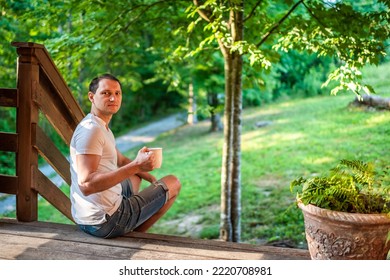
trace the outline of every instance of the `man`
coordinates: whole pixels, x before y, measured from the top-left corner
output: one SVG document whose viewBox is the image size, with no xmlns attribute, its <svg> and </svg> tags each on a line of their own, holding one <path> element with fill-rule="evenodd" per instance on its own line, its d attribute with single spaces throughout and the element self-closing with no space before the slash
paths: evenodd
<svg viewBox="0 0 390 280">
<path fill-rule="evenodd" d="M 154 169 L 154 155 L 145 147 L 139 150 L 135 159 L 131 160 L 119 152 L 115 145 L 115 138 L 108 125 L 112 117 L 120 108 L 122 100 L 121 82 L 115 77 L 109 74 L 105 74 L 92 80 L 89 87 L 88 97 L 91 102 L 91 111 L 78 125 L 73 135 L 70 146 L 70 152 L 71 158 L 70 167 L 72 183 L 70 196 L 72 204 L 72 217 L 82 230 L 97 237 L 110 238 L 123 235 L 133 230 L 144 232 L 150 228 L 158 219 L 162 217 L 172 205 L 180 191 L 181 185 L 178 179 L 174 176 L 170 175 L 158 180 L 148 172 Z M 139 191 L 142 179 L 152 184 L 143 190 Z"/>
</svg>

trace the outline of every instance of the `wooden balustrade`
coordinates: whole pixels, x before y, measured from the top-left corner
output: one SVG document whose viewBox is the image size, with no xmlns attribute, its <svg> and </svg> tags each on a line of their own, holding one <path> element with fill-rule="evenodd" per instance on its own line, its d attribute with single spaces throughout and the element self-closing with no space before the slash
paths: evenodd
<svg viewBox="0 0 390 280">
<path fill-rule="evenodd" d="M 73 132 L 80 120 L 84 117 L 84 113 L 78 104 L 43 44 L 16 42 L 12 44 L 16 49 L 18 55 L 17 72 L 17 89 L 0 89 L 0 107 L 16 107 L 16 132 L 0 132 L 0 151 L 11 152 L 15 153 L 15 176 L 11 175 L 0 174 L 0 192 L 16 196 L 16 211 L 17 219 L 25 222 L 36 221 L 38 216 L 38 193 L 62 213 L 72 221 L 69 198 L 38 169 L 38 155 L 43 157 L 65 181 L 69 186 L 71 181 L 68 161 L 39 126 L 39 113 L 41 112 L 68 146 Z"/>
</svg>

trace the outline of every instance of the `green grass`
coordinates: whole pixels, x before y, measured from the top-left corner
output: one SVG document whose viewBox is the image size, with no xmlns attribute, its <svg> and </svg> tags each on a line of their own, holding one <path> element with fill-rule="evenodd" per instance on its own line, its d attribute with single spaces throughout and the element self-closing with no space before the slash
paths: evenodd
<svg viewBox="0 0 390 280">
<path fill-rule="evenodd" d="M 282 243 L 297 247 L 306 247 L 302 214 L 293 204 L 295 197 L 289 190 L 289 185 L 292 180 L 300 176 L 308 176 L 325 172 L 342 158 L 374 161 L 379 168 L 388 165 L 390 144 L 387 138 L 390 132 L 390 112 L 352 108 L 347 105 L 355 98 L 352 93 L 335 96 L 325 96 L 306 99 L 291 100 L 256 108 L 245 109 L 243 113 L 242 130 L 242 164 L 241 168 L 242 200 L 242 242 L 261 243 L 271 242 Z M 218 238 L 219 230 L 220 179 L 223 137 L 222 133 L 209 133 L 210 124 L 206 121 L 192 126 L 188 125 L 163 135 L 147 146 L 160 146 L 164 148 L 164 160 L 162 169 L 153 171 L 157 178 L 169 174 L 177 175 L 182 184 L 182 191 L 172 209 L 153 227 L 152 232 L 169 234 L 193 236 L 195 231 L 198 238 Z M 389 66 L 385 65 L 378 69 L 368 69 L 368 79 L 373 85 L 378 84 L 377 93 L 387 95 L 386 90 L 389 86 Z M 52 214 L 57 211 L 40 200 L 39 219 L 63 222 L 69 222 L 60 214 Z M 259 128 L 254 125 L 260 121 L 269 121 L 270 125 Z M 133 149 L 126 154 L 133 158 L 138 149 Z"/>
<path fill-rule="evenodd" d="M 242 239 L 247 242 L 280 241 L 291 243 L 295 246 L 305 246 L 303 223 L 300 211 L 293 207 L 294 195 L 289 192 L 289 184 L 294 178 L 323 172 L 343 158 L 373 161 L 382 166 L 390 160 L 386 152 L 390 147 L 386 137 L 390 131 L 390 112 L 365 111 L 348 107 L 348 103 L 354 98 L 351 94 L 344 96 L 330 96 L 285 102 L 260 108 L 244 110 L 242 136 Z M 220 199 L 220 173 L 222 142 L 222 134 L 208 134 L 209 123 L 202 123 L 195 126 L 187 126 L 165 135 L 152 145 L 164 147 L 164 164 L 162 169 L 155 172 L 159 177 L 168 172 L 179 176 L 183 186 L 181 194 L 173 208 L 163 220 L 157 224 L 153 231 L 175 234 L 175 228 L 164 228 L 164 220 L 182 218 L 184 223 L 187 215 L 203 213 L 207 216 L 201 224 L 208 230 L 208 236 L 217 237 L 219 220 L 218 207 Z M 255 126 L 256 121 L 271 121 L 271 125 L 261 128 Z M 215 235 L 210 235 L 209 228 L 215 229 Z M 213 208 L 214 214 L 209 212 Z"/>
</svg>

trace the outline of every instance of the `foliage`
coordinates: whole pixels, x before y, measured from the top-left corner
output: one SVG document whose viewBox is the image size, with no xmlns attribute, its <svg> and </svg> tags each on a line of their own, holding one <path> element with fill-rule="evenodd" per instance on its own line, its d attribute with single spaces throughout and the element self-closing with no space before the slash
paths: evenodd
<svg viewBox="0 0 390 280">
<path fill-rule="evenodd" d="M 16 129 L 16 109 L 10 108 L 0 107 L 0 132 L 8 132 L 15 133 Z M 10 152 L 6 152 L 0 151 L 0 174 L 15 175 L 15 153 Z"/>
<path fill-rule="evenodd" d="M 179 12 L 181 3 L 173 1 L 161 1 L 157 3 L 153 1 L 116 1 L 114 10 L 111 3 L 104 1 L 93 2 L 79 1 L 43 1 L 33 0 L 25 2 L 1 0 L 0 38 L 3 43 L 0 48 L 0 54 L 3 58 L 0 62 L 0 87 L 15 87 L 16 75 L 15 67 L 16 63 L 16 51 L 11 45 L 11 41 L 31 41 L 45 45 L 58 68 L 85 112 L 89 111 L 90 104 L 87 98 L 88 84 L 93 77 L 102 73 L 111 72 L 121 80 L 123 86 L 124 98 L 122 109 L 118 114 L 121 120 L 112 124 L 112 129 L 117 133 L 124 129 L 123 123 L 127 124 L 126 128 L 165 114 L 172 110 L 179 110 L 186 99 L 174 89 L 168 87 L 161 78 L 156 78 L 155 64 L 164 59 L 168 49 L 166 45 L 171 35 L 168 29 L 177 27 L 173 20 Z M 161 5 L 171 3 L 170 8 L 160 9 Z"/>
<path fill-rule="evenodd" d="M 365 64 L 378 64 L 381 58 L 386 55 L 386 42 L 389 33 L 388 16 L 388 9 L 389 1 L 375 1 L 374 5 L 361 7 L 353 1 L 325 1 L 301 1 L 312 20 L 307 21 L 308 17 L 304 15 L 300 18 L 304 22 L 302 27 L 294 26 L 286 35 L 281 38 L 275 48 L 287 51 L 291 49 L 300 50 L 308 50 L 316 53 L 320 56 L 330 56 L 337 57 L 341 63 L 329 76 L 324 86 L 333 80 L 338 81 L 339 85 L 332 90 L 332 94 L 335 94 L 341 90 L 350 90 L 358 95 L 362 91 L 369 93 L 373 93 L 372 86 L 362 83 L 362 76 L 360 70 Z"/>
<path fill-rule="evenodd" d="M 110 1 L 43 1 L 33 0 L 25 2 L 1 0 L 0 38 L 2 42 L 19 41 L 34 41 L 46 45 L 78 100 L 86 111 L 90 105 L 86 101 L 86 88 L 91 77 L 103 72 L 111 72 L 120 78 L 127 93 L 122 110 L 112 124 L 115 131 L 164 112 L 171 101 L 175 105 L 184 103 L 178 92 L 183 96 L 194 75 L 193 69 L 207 61 L 214 66 L 217 61 L 213 59 L 218 47 L 218 40 L 226 46 L 230 54 L 235 52 L 244 56 L 243 87 L 245 105 L 263 104 L 272 99 L 273 93 L 283 97 L 290 95 L 283 90 L 290 86 L 280 83 L 279 91 L 265 90 L 266 85 L 278 90 L 279 80 L 268 77 L 269 73 L 278 73 L 272 69 L 284 56 L 284 52 L 294 50 L 323 57 L 328 56 L 337 57 L 335 71 L 329 76 L 328 82 L 335 80 L 340 84 L 333 92 L 348 89 L 357 93 L 361 90 L 372 92 L 372 88 L 363 82 L 360 67 L 366 63 L 376 64 L 383 59 L 389 33 L 388 0 L 371 1 L 366 5 L 352 1 L 321 1 L 317 0 L 295 1 L 288 0 L 268 1 L 246 0 L 243 6 L 245 18 L 245 40 L 235 41 L 231 33 L 229 15 L 238 12 L 243 1 L 220 1 L 214 0 L 202 1 L 136 0 L 132 1 L 120 0 L 115 2 L 115 9 Z M 305 65 L 298 69 L 299 56 L 281 65 L 296 82 L 291 86 L 304 94 L 313 94 L 313 90 L 302 89 L 301 85 L 306 84 L 310 88 L 318 90 L 317 82 L 311 80 L 312 75 L 319 75 L 320 68 L 315 68 L 299 81 L 292 72 L 305 69 Z M 3 60 L 0 62 L 3 85 L 13 84 L 14 79 L 8 79 L 14 72 L 15 59 L 13 50 L 7 45 L 0 49 Z M 199 11 L 210 11 L 214 22 L 204 22 L 197 16 Z M 206 74 L 199 81 L 199 88 L 208 82 L 207 78 L 214 76 Z M 183 11 L 192 1 L 200 4 L 187 9 L 189 17 Z M 176 49 L 177 57 L 169 56 Z M 191 56 L 202 52 L 202 57 Z M 224 76 L 220 72 L 219 79 Z"/>
<path fill-rule="evenodd" d="M 290 188 L 292 192 L 298 187 L 297 197 L 297 201 L 306 205 L 312 204 L 318 207 L 336 211 L 370 214 L 371 213 L 390 213 L 390 192 L 389 177 L 386 173 L 380 174 L 375 172 L 373 163 L 369 162 L 368 163 L 358 160 L 351 160 L 343 159 L 337 166 L 331 169 L 329 174 L 325 176 L 316 176 L 312 178 L 305 178 L 301 177 L 291 182 Z"/>
<path fill-rule="evenodd" d="M 278 84 L 273 89 L 273 95 L 274 99 L 285 96 L 295 96 L 308 97 L 318 95 L 326 94 L 330 93 L 328 88 L 320 86 L 327 80 L 327 75 L 337 66 L 330 57 L 319 57 L 314 54 L 303 53 L 299 53 L 296 51 L 292 51 L 287 55 L 282 55 L 279 64 L 275 66 L 274 74 L 277 78 Z"/>
<path fill-rule="evenodd" d="M 197 10 L 194 6 L 188 7 L 191 1 L 152 0 L 116 1 L 114 10 L 108 1 L 89 2 L 83 1 L 43 1 L 33 0 L 25 2 L 1 0 L 0 38 L 2 42 L 0 49 L 0 82 L 2 87 L 14 87 L 16 54 L 10 43 L 14 41 L 33 41 L 46 46 L 84 111 L 88 111 L 90 105 L 86 94 L 88 83 L 93 76 L 105 72 L 112 72 L 121 79 L 125 92 L 123 109 L 119 114 L 121 120 L 113 124 L 113 130 L 119 133 L 125 121 L 130 127 L 155 116 L 164 114 L 169 110 L 186 107 L 188 84 L 195 79 L 200 111 L 207 112 L 207 97 L 210 81 L 223 80 L 223 67 L 215 39 L 220 37 L 227 43 L 232 39 L 226 31 L 226 15 L 232 8 L 220 1 L 198 1 L 203 9 L 211 8 L 219 18 L 215 23 L 204 24 L 195 16 Z M 237 42 L 231 49 L 240 51 L 244 54 L 243 89 L 243 103 L 245 107 L 262 105 L 282 97 L 298 94 L 305 96 L 326 91 L 319 87 L 329 73 L 328 60 L 323 55 L 342 53 L 342 47 L 372 56 L 371 49 L 383 53 L 381 42 L 385 42 L 386 18 L 386 6 L 388 1 L 360 2 L 352 1 L 303 1 L 286 20 L 276 24 L 292 6 L 292 0 L 271 1 L 246 1 L 244 6 L 246 18 L 245 25 L 245 42 Z M 339 79 L 346 89 L 348 77 L 362 78 L 357 69 L 348 72 L 346 67 L 350 60 L 339 60 L 341 68 L 332 74 L 334 79 Z M 371 34 L 374 46 L 364 52 L 366 41 L 356 41 L 355 36 Z M 364 24 L 354 24 L 369 19 L 373 22 L 370 28 L 359 28 Z M 320 57 L 310 53 L 322 48 L 326 50 L 319 53 Z M 312 60 L 321 61 L 318 67 L 313 68 Z M 200 76 L 195 71 L 202 66 L 204 74 Z M 354 15 L 363 11 L 367 16 L 359 17 Z M 344 25 L 343 18 L 355 20 Z M 331 39 L 325 41 L 323 35 L 330 35 Z M 217 92 L 224 92 L 223 83 Z M 366 61 L 377 63 L 375 58 Z M 196 57 L 185 56 L 197 53 Z M 321 32 L 315 32 L 315 25 Z M 297 53 L 304 49 L 302 56 Z M 373 40 L 380 35 L 381 40 Z M 364 89 L 372 89 L 363 84 Z"/>
<path fill-rule="evenodd" d="M 337 59 L 337 66 L 324 82 L 324 87 L 333 81 L 337 81 L 338 85 L 334 87 L 333 95 L 342 90 L 350 90 L 359 95 L 361 91 L 373 93 L 373 88 L 369 85 L 362 82 L 362 76 L 360 70 L 365 64 L 378 64 L 386 54 L 386 41 L 389 35 L 389 14 L 388 9 L 389 1 L 380 0 L 367 3 L 352 1 L 323 1 L 319 0 L 303 1 L 252 1 L 246 1 L 243 6 L 245 18 L 245 30 L 251 30 L 255 32 L 245 32 L 245 40 L 239 41 L 234 41 L 234 37 L 230 32 L 228 16 L 230 12 L 239 9 L 241 1 L 235 1 L 225 5 L 219 1 L 194 1 L 198 4 L 188 10 L 189 16 L 194 19 L 188 29 L 189 33 L 195 32 L 197 26 L 201 27 L 204 31 L 203 39 L 195 50 L 188 54 L 193 55 L 213 49 L 217 41 L 226 46 L 232 53 L 237 52 L 243 55 L 248 63 L 244 64 L 244 68 L 256 68 L 260 73 L 269 71 L 280 59 L 284 52 L 293 52 L 291 57 L 298 52 L 317 56 L 320 60 L 326 57 L 333 57 Z M 213 19 L 203 24 L 199 17 L 195 17 L 198 11 Z M 299 63 L 304 59 L 294 59 L 293 64 Z M 258 74 L 254 78 L 258 78 Z"/>
</svg>

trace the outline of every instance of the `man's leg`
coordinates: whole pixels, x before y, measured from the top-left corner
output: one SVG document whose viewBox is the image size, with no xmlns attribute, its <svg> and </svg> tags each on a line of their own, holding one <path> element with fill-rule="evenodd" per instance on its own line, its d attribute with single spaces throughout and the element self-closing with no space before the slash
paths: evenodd
<svg viewBox="0 0 390 280">
<path fill-rule="evenodd" d="M 164 182 L 167 188 L 168 188 L 168 193 L 167 191 L 168 198 L 166 202 L 162 208 L 142 224 L 135 229 L 133 230 L 136 231 L 141 232 L 145 232 L 163 216 L 168 210 L 171 207 L 179 193 L 181 188 L 181 184 L 179 180 L 174 176 L 172 175 L 168 175 L 159 180 L 160 181 Z"/>
<path fill-rule="evenodd" d="M 141 184 L 142 179 L 137 175 L 132 175 L 134 176 L 130 176 L 129 179 L 132 185 L 133 194 L 138 194 L 139 192 L 139 191 Z"/>
</svg>

